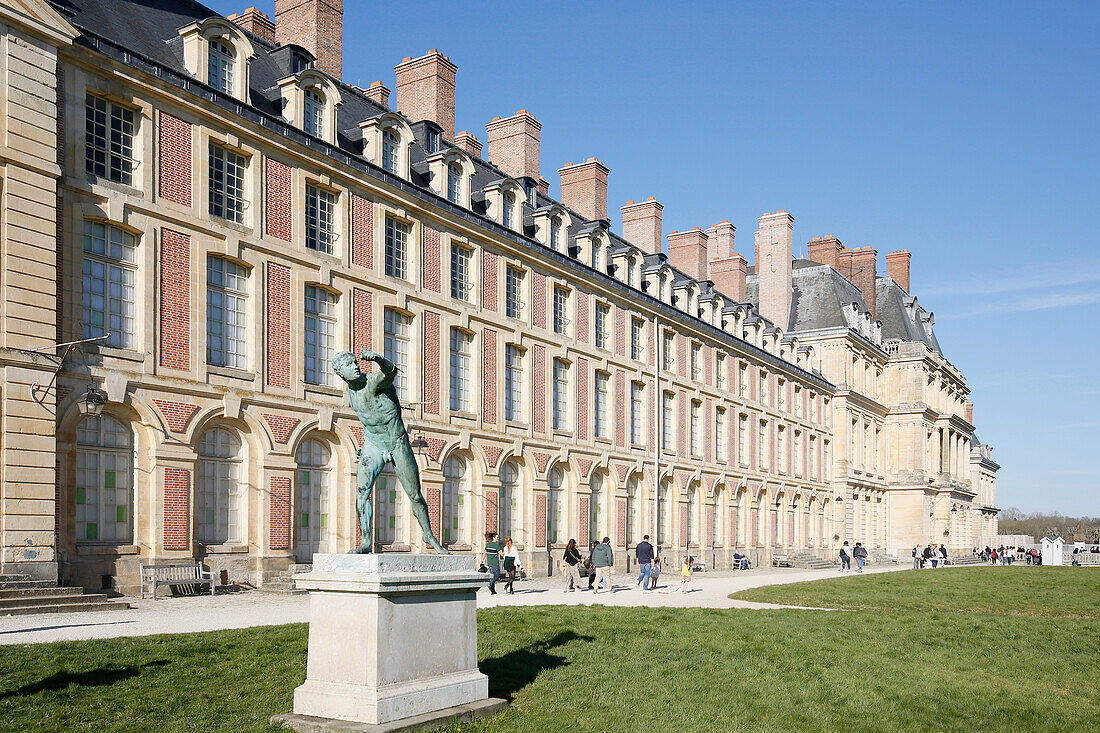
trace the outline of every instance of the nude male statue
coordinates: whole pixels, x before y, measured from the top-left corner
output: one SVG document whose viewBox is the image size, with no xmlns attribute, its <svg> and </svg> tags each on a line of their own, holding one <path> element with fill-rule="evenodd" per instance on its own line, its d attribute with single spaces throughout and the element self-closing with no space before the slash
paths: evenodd
<svg viewBox="0 0 1100 733">
<path fill-rule="evenodd" d="M 371 495 L 376 480 L 386 463 L 392 461 L 396 475 L 411 504 L 413 512 L 421 527 L 427 542 L 439 553 L 448 554 L 431 530 L 427 506 L 421 491 L 418 468 L 401 415 L 401 408 L 394 384 L 398 369 L 391 361 L 372 351 L 363 351 L 362 360 L 376 362 L 381 372 L 364 376 L 352 352 L 343 351 L 333 357 L 333 370 L 348 383 L 351 406 L 357 414 L 364 428 L 364 443 L 359 452 L 357 471 L 357 514 L 360 526 L 361 544 L 352 553 L 368 553 L 372 552 L 371 533 L 373 510 Z"/>
</svg>

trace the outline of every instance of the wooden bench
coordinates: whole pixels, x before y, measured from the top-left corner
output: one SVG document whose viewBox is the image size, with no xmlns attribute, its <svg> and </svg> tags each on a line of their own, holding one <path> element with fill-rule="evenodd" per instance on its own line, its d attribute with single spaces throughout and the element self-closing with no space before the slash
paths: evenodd
<svg viewBox="0 0 1100 733">
<path fill-rule="evenodd" d="M 790 561 L 787 555 L 783 554 L 784 555 L 773 555 L 772 559 L 772 563 L 774 567 L 791 567 Z"/>
<path fill-rule="evenodd" d="M 212 571 L 205 571 L 200 562 L 191 564 L 163 565 L 141 565 L 141 598 L 145 599 L 147 591 L 151 593 L 153 599 L 156 600 L 156 590 L 158 586 L 186 586 L 209 585 L 211 595 L 215 594 L 215 583 Z"/>
<path fill-rule="evenodd" d="M 732 559 L 732 568 L 738 570 L 748 570 L 751 566 L 750 558 L 746 557 Z"/>
</svg>

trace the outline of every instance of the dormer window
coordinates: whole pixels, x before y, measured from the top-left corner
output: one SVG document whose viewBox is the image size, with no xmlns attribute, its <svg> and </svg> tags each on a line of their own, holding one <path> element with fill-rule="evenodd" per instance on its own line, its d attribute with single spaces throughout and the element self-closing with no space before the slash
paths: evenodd
<svg viewBox="0 0 1100 733">
<path fill-rule="evenodd" d="M 332 144 L 336 143 L 336 108 L 344 102 L 338 88 L 332 80 L 316 69 L 308 68 L 299 73 L 282 79 L 278 83 L 282 96 L 284 117 L 304 132 Z"/>
<path fill-rule="evenodd" d="M 325 113 L 325 100 L 316 90 L 307 90 L 304 95 L 303 131 L 314 136 L 323 136 Z"/>
<path fill-rule="evenodd" d="M 449 202 L 457 204 L 460 203 L 462 186 L 462 167 L 457 163 L 450 163 L 447 169 L 447 196 Z"/>
<path fill-rule="evenodd" d="M 514 195 L 506 192 L 503 196 L 502 217 L 502 223 L 504 227 L 509 229 L 513 228 L 513 223 L 514 211 L 516 200 Z"/>
<path fill-rule="evenodd" d="M 385 171 L 392 173 L 396 173 L 398 165 L 398 155 L 400 140 L 393 130 L 389 129 L 383 133 L 382 150 L 382 166 Z"/>
<path fill-rule="evenodd" d="M 561 225 L 560 220 L 556 217 L 551 219 L 549 231 L 549 244 L 550 248 L 556 251 L 559 250 L 560 240 L 560 233 Z"/>
<path fill-rule="evenodd" d="M 223 93 L 232 93 L 234 87 L 235 65 L 235 53 L 233 48 L 220 40 L 211 40 L 209 45 L 208 84 Z"/>
<path fill-rule="evenodd" d="M 426 134 L 425 143 L 426 152 L 430 154 L 438 151 L 440 146 L 440 135 L 438 131 L 429 129 Z"/>
</svg>

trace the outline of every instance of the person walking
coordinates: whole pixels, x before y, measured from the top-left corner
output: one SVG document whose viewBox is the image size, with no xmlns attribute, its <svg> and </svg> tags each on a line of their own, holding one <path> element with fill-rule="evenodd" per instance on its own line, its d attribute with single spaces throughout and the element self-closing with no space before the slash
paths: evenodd
<svg viewBox="0 0 1100 733">
<path fill-rule="evenodd" d="M 500 558 L 501 546 L 496 540 L 497 536 L 496 532 L 489 531 L 485 533 L 486 543 L 484 554 L 484 562 L 490 573 L 491 578 L 488 587 L 491 594 L 496 594 L 495 587 L 501 576 L 500 567 Z"/>
<path fill-rule="evenodd" d="M 681 577 L 680 592 L 685 593 L 690 582 L 693 572 L 694 560 L 694 556 L 688 556 L 684 559 L 684 563 L 681 570 Z"/>
<path fill-rule="evenodd" d="M 605 590 L 611 591 L 612 587 L 610 575 L 614 560 L 609 537 L 604 537 L 601 543 L 597 544 L 592 553 L 592 561 L 596 571 L 596 576 L 594 592 L 598 593 L 600 590 L 600 584 L 603 583 Z"/>
<path fill-rule="evenodd" d="M 927 567 L 930 563 L 932 556 L 932 552 L 931 545 L 929 545 L 924 547 L 922 555 L 922 567 Z"/>
<path fill-rule="evenodd" d="M 639 565 L 639 574 L 637 582 L 637 587 L 644 590 L 648 588 L 654 553 L 653 545 L 649 541 L 649 535 L 644 535 L 643 540 L 636 547 L 636 559 Z"/>
<path fill-rule="evenodd" d="M 589 551 L 584 563 L 584 567 L 588 578 L 588 590 L 593 590 L 596 576 L 596 570 L 593 561 L 593 554 L 596 548 L 599 543 L 596 540 L 591 541 Z"/>
<path fill-rule="evenodd" d="M 867 550 L 858 542 L 857 542 L 853 551 L 854 557 L 856 558 L 857 566 L 856 572 L 862 572 L 868 555 Z"/>
<path fill-rule="evenodd" d="M 940 560 L 940 564 L 941 568 L 945 567 L 947 566 L 948 552 L 944 544 L 941 543 L 939 548 Z"/>
<path fill-rule="evenodd" d="M 913 552 L 913 556 L 914 564 L 913 569 L 921 569 L 922 565 L 923 557 L 923 550 L 922 546 L 918 543 L 914 548 Z"/>
<path fill-rule="evenodd" d="M 514 594 L 513 586 L 519 566 L 518 553 L 512 538 L 507 536 L 502 551 L 505 574 L 507 578 L 505 589 L 508 594 Z"/>
<path fill-rule="evenodd" d="M 564 575 L 564 583 L 566 592 L 575 592 L 581 585 L 580 568 L 581 560 L 581 556 L 574 539 L 570 539 L 567 544 L 563 557 Z"/>
<path fill-rule="evenodd" d="M 654 559 L 650 573 L 650 579 L 651 583 L 650 588 L 652 590 L 656 590 L 658 583 L 658 579 L 662 571 L 662 564 L 661 557 L 657 555 Z"/>
<path fill-rule="evenodd" d="M 845 541 L 839 551 L 839 556 L 841 564 L 840 572 L 850 571 L 851 555 L 851 549 L 849 546 L 848 541 Z"/>
<path fill-rule="evenodd" d="M 930 559 L 932 568 L 935 569 L 937 568 L 939 560 L 939 556 L 938 551 L 934 546 L 930 546 L 931 548 L 931 554 Z"/>
</svg>

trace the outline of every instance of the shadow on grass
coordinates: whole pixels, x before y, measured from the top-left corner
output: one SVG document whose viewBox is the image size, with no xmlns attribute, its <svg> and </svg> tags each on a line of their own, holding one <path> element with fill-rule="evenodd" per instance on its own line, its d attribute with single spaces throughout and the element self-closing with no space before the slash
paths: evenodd
<svg viewBox="0 0 1100 733">
<path fill-rule="evenodd" d="M 28 696 L 47 691 L 60 691 L 72 685 L 87 687 L 95 687 L 108 685 L 138 676 L 146 668 L 163 666 L 169 664 L 169 660 L 155 660 L 144 664 L 118 668 L 101 668 L 78 673 L 60 672 L 37 682 L 27 684 L 20 688 L 0 694 L 0 699 L 21 696 Z"/>
<path fill-rule="evenodd" d="M 479 669 L 489 677 L 489 696 L 512 700 L 517 692 L 533 682 L 542 671 L 559 668 L 567 663 L 564 657 L 551 653 L 554 650 L 574 641 L 593 642 L 595 637 L 569 631 L 559 633 L 552 637 L 536 644 L 516 650 L 502 656 L 483 660 L 479 664 Z"/>
</svg>

